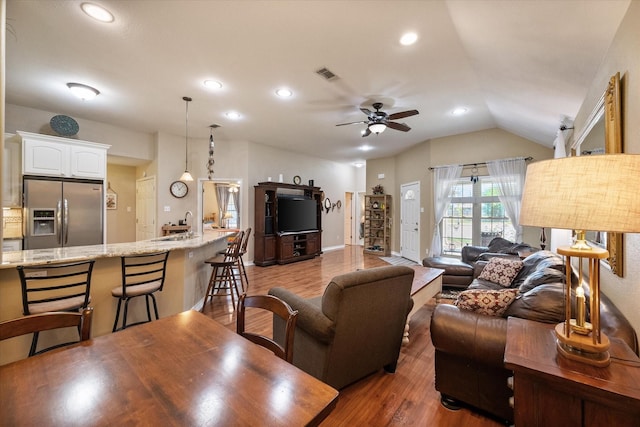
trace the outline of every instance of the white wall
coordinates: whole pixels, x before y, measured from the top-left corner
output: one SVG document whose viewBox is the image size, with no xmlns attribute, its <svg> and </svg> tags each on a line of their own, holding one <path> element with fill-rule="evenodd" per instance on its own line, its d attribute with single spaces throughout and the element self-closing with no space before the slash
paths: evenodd
<svg viewBox="0 0 640 427">
<path fill-rule="evenodd" d="M 112 145 L 108 152 L 108 156 L 119 156 L 137 160 L 139 162 L 151 161 L 155 154 L 154 139 L 153 134 L 138 132 L 107 124 L 74 117 L 80 127 L 77 135 L 70 138 Z M 51 117 L 62 113 L 49 112 L 11 104 L 6 104 L 6 132 L 14 133 L 18 130 L 42 134 L 58 136 L 51 128 L 49 124 Z"/>
<path fill-rule="evenodd" d="M 603 61 L 575 120 L 575 134 L 580 134 L 587 118 L 607 86 L 610 77 L 617 72 L 621 73 L 622 124 L 623 150 L 627 153 L 640 154 L 640 96 L 640 1 L 632 1 L 630 6 Z M 601 269 L 601 287 L 603 291 L 623 313 L 632 324 L 637 334 L 640 334 L 640 233 L 635 233 L 624 234 L 624 252 L 625 262 L 623 278 L 618 277 L 605 268 Z"/>
</svg>

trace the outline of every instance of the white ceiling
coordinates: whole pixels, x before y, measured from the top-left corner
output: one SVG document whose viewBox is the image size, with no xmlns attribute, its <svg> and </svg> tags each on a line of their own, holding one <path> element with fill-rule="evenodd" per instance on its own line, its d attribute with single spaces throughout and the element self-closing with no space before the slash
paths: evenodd
<svg viewBox="0 0 640 427">
<path fill-rule="evenodd" d="M 105 24 L 92 20 L 80 10 L 81 1 L 7 0 L 6 102 L 151 133 L 158 131 L 185 135 L 185 95 L 194 98 L 189 107 L 189 139 L 208 139 L 210 123 L 222 125 L 214 133 L 216 140 L 257 142 L 336 161 L 352 161 L 389 156 L 432 138 L 497 127 L 550 147 L 561 121 L 574 118 L 631 0 L 490 1 L 486 0 L 410 1 L 190 1 L 94 0 L 115 14 L 115 23 Z M 364 125 L 335 127 L 339 123 L 357 121 L 367 118 L 358 108 L 380 100 L 387 114 L 416 108 L 421 114 L 400 120 L 413 129 L 406 133 L 389 129 L 380 135 L 359 136 Z M 69 93 L 66 82 L 79 82 L 96 87 L 102 93 L 93 101 L 80 101 Z M 397 40 L 409 29 L 420 35 L 417 44 L 404 48 Z M 282 85 L 292 89 L 295 96 L 286 100 L 278 99 L 273 92 Z M 314 72 L 325 66 L 340 77 L 328 82 Z M 205 79 L 219 80 L 226 86 L 216 92 L 202 86 Z M 242 119 L 233 122 L 223 114 L 231 109 L 242 113 Z M 468 114 L 454 117 L 450 112 L 457 107 L 467 107 Z M 358 148 L 365 142 L 374 148 L 366 153 Z"/>
</svg>

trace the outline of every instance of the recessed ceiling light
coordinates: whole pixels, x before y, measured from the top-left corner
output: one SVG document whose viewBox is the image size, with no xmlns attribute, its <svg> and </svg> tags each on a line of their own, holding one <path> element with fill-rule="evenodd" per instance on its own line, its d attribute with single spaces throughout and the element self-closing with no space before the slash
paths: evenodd
<svg viewBox="0 0 640 427">
<path fill-rule="evenodd" d="M 232 111 L 225 113 L 226 117 L 233 120 L 238 120 L 241 116 L 238 112 Z"/>
<path fill-rule="evenodd" d="M 75 96 L 83 100 L 90 100 L 96 97 L 100 92 L 96 89 L 90 86 L 78 83 L 67 83 L 68 87 Z"/>
<path fill-rule="evenodd" d="M 413 32 L 409 32 L 402 35 L 400 39 L 400 43 L 405 46 L 408 46 L 413 44 L 417 41 L 418 37 L 418 35 L 417 34 Z"/>
<path fill-rule="evenodd" d="M 467 108 L 463 107 L 459 107 L 452 110 L 451 114 L 455 116 L 457 116 L 465 114 L 468 110 Z"/>
<path fill-rule="evenodd" d="M 356 162 L 352 163 L 353 166 L 357 168 L 360 168 L 364 166 L 364 163 L 360 162 Z"/>
<path fill-rule="evenodd" d="M 110 23 L 114 21 L 114 16 L 107 10 L 101 6 L 91 3 L 82 3 L 81 7 L 84 13 L 85 13 L 92 18 L 104 23 Z"/>
<path fill-rule="evenodd" d="M 373 149 L 373 147 L 369 145 L 365 145 L 367 144 L 361 146 L 358 148 L 362 151 L 369 151 Z"/>
<path fill-rule="evenodd" d="M 221 89 L 223 86 L 221 82 L 213 80 L 205 80 L 204 83 L 205 86 L 211 89 Z"/>
<path fill-rule="evenodd" d="M 280 97 L 285 98 L 290 97 L 294 94 L 293 93 L 290 89 L 286 88 L 279 88 L 281 89 L 277 89 L 275 93 Z"/>
</svg>

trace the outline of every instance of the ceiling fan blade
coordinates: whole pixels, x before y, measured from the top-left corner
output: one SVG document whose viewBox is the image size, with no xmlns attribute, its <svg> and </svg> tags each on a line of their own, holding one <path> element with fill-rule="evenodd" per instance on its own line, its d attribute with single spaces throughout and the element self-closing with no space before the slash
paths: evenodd
<svg viewBox="0 0 640 427">
<path fill-rule="evenodd" d="M 410 130 L 411 128 L 405 124 L 403 123 L 392 122 L 388 122 L 386 123 L 387 127 L 397 130 L 406 132 Z"/>
<path fill-rule="evenodd" d="M 390 114 L 388 117 L 389 120 L 395 120 L 419 114 L 418 110 L 409 110 L 407 111 Z"/>
<path fill-rule="evenodd" d="M 372 113 L 373 112 L 366 108 L 360 108 L 361 111 L 368 116 L 370 116 Z"/>
<path fill-rule="evenodd" d="M 362 135 L 362 137 L 365 137 L 371 134 L 371 130 L 370 132 L 369 128 L 367 128 Z"/>
<path fill-rule="evenodd" d="M 365 124 L 369 122 L 367 121 L 359 121 L 355 122 L 351 122 L 347 123 L 336 124 L 336 126 L 341 126 L 357 124 Z"/>
</svg>

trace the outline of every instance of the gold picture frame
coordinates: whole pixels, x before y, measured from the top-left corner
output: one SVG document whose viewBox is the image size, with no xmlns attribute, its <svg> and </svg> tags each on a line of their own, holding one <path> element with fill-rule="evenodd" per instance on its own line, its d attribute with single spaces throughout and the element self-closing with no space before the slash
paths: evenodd
<svg viewBox="0 0 640 427">
<path fill-rule="evenodd" d="M 605 93 L 604 111 L 605 133 L 605 154 L 619 153 L 623 153 L 622 129 L 621 116 L 621 106 L 620 73 L 618 72 L 611 77 Z M 607 235 L 607 249 L 609 253 L 608 263 L 613 273 L 623 278 L 624 266 L 624 248 L 623 233 L 608 232 Z"/>
</svg>

